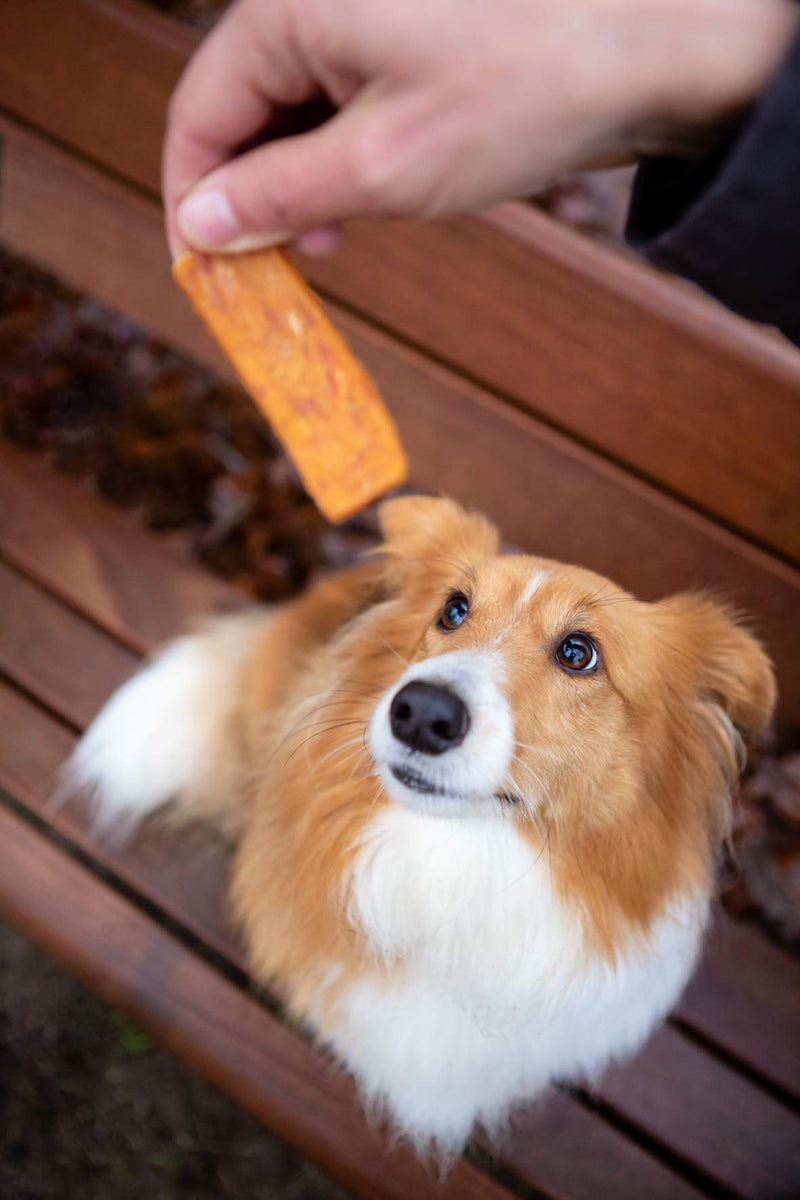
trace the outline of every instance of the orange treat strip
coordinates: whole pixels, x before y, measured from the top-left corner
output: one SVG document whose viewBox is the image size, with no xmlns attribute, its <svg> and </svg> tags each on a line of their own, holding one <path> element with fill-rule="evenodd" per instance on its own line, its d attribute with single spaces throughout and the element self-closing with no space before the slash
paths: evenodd
<svg viewBox="0 0 800 1200">
<path fill-rule="evenodd" d="M 242 255 L 210 255 L 197 252 L 184 253 L 173 265 L 173 275 L 222 348 L 297 467 L 306 488 L 324 515 L 332 522 L 341 522 L 407 478 L 407 462 L 399 435 L 375 385 L 328 318 L 320 302 L 280 249 L 270 249 Z"/>
</svg>

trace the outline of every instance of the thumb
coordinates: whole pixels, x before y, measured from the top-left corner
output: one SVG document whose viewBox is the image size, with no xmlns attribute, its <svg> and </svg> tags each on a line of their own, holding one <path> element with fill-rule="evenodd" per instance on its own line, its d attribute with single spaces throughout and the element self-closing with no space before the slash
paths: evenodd
<svg viewBox="0 0 800 1200">
<path fill-rule="evenodd" d="M 212 171 L 182 201 L 176 213 L 181 236 L 193 247 L 205 250 L 239 252 L 284 243 L 309 230 L 332 225 L 345 218 L 369 213 L 380 207 L 373 171 L 363 152 L 365 117 L 373 125 L 379 117 L 375 109 L 362 110 L 352 104 L 313 131 L 267 143 Z"/>
</svg>

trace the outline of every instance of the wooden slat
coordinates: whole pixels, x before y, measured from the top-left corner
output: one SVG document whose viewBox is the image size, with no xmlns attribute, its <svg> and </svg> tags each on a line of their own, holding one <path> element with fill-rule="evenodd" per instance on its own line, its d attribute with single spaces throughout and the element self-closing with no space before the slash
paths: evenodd
<svg viewBox="0 0 800 1200">
<path fill-rule="evenodd" d="M 229 852 L 211 834 L 193 828 L 171 837 L 156 828 L 144 830 L 123 847 L 99 846 L 91 835 L 86 814 L 71 808 L 51 808 L 48 803 L 59 780 L 59 773 L 74 746 L 76 738 L 34 704 L 0 681 L 0 719 L 5 734 L 0 741 L 0 785 L 33 812 L 45 817 L 49 824 L 96 858 L 150 902 L 170 914 L 172 918 L 239 969 L 245 970 L 245 958 L 238 935 L 226 916 L 224 898 Z"/>
<path fill-rule="evenodd" d="M 676 1011 L 676 1015 L 696 1032 L 704 1036 L 800 1101 L 800 963 L 771 943 L 755 929 L 726 918 L 719 918 L 707 942 L 703 959 Z"/>
<path fill-rule="evenodd" d="M 524 205 L 508 205 L 486 216 L 440 222 L 354 223 L 335 258 L 305 260 L 302 266 L 316 284 L 464 371 L 787 554 L 800 557 L 800 528 L 795 465 L 800 436 L 800 354 L 648 268 L 585 240 Z M 153 193 L 158 191 L 163 115 L 169 92 L 195 42 L 194 35 L 141 6 L 121 0 L 32 0 L 0 9 L 0 104 Z"/>
<path fill-rule="evenodd" d="M 79 814 L 57 813 L 47 818 L 120 877 L 241 968 L 245 965 L 239 942 L 219 914 L 224 890 L 225 859 L 214 860 L 212 846 L 149 832 L 122 850 L 94 845 Z M 605 1174 L 628 1178 L 631 1194 L 681 1195 L 681 1185 L 646 1155 L 625 1141 L 564 1098 L 520 1120 L 515 1138 L 503 1150 L 503 1160 L 541 1185 L 552 1186 L 557 1194 L 573 1195 L 570 1170 L 578 1174 L 585 1192 Z M 26 700 L 0 685 L 0 725 L 11 734 L 0 746 L 0 783 L 40 815 L 57 766 L 71 746 L 57 726 Z M 97 665 L 95 684 L 98 700 L 115 674 L 105 675 L 104 635 L 72 614 L 64 612 L 58 634 L 64 639 L 51 673 L 47 653 L 36 658 L 32 667 L 17 663 L 30 690 L 46 694 L 50 703 L 70 719 L 80 715 L 62 682 L 70 675 L 70 646 Z M 9 624 L 27 640 L 31 630 L 51 627 L 54 600 L 23 583 L 0 592 L 13 610 Z M 774 980 L 781 998 L 763 995 L 755 1008 L 762 1027 L 773 1025 L 772 1038 L 791 1043 L 797 1036 L 800 990 L 790 993 L 791 981 Z M 707 1057 L 680 1038 L 681 1064 L 670 1084 L 678 1097 L 693 1093 L 699 1068 L 708 1086 L 728 1096 L 730 1071 L 714 1063 L 697 1068 L 696 1057 Z M 637 1097 L 660 1085 L 661 1061 L 651 1068 L 646 1054 L 623 1073 L 623 1093 Z M 736 1114 L 728 1131 L 735 1133 L 751 1179 L 769 1176 L 760 1163 L 760 1140 L 742 1138 Z M 718 1181 L 727 1183 L 727 1176 L 709 1172 L 707 1143 L 698 1132 L 699 1146 L 679 1144 L 682 1157 Z M 643 1128 L 669 1146 L 672 1142 L 672 1106 L 667 1102 Z M 750 1084 L 734 1089 L 734 1098 L 750 1115 L 761 1102 Z M 737 979 L 727 979 L 731 999 L 737 1007 Z M 69 621 L 83 630 L 83 640 L 70 636 Z M 585 1147 L 579 1167 L 574 1158 L 575 1146 Z M 716 1125 L 727 1129 L 725 1113 L 715 1115 Z M 639 1123 L 638 1113 L 626 1107 L 623 1115 Z M 749 964 L 743 958 L 739 969 L 749 974 Z M 618 1106 L 612 1077 L 611 1102 Z M 79 658 L 73 657 L 72 666 L 78 670 Z M 562 1163 L 558 1148 L 567 1149 Z M 79 703 L 92 708 L 89 697 Z"/>
<path fill-rule="evenodd" d="M 0 671 L 11 677 L 71 723 L 84 728 L 96 713 L 101 702 L 130 675 L 137 661 L 131 652 L 98 633 L 95 627 L 66 609 L 0 561 Z"/>
<path fill-rule="evenodd" d="M 579 562 L 611 577 L 647 599 L 683 588 L 713 587 L 753 614 L 778 663 L 782 707 L 787 716 L 800 717 L 800 643 L 785 638 L 800 606 L 800 574 L 523 413 L 334 307 L 331 313 L 385 391 L 408 448 L 417 485 L 446 492 L 488 512 L 512 542 L 547 556 Z M 202 359 L 219 365 L 219 356 L 171 282 L 164 253 L 160 215 L 155 206 L 58 151 L 0 121 L 7 138 L 2 236 L 12 247 L 51 266 L 74 286 L 88 289 Z"/>
<path fill-rule="evenodd" d="M 660 1164 L 639 1146 L 563 1093 L 553 1093 L 532 1111 L 516 1117 L 500 1156 L 523 1176 L 535 1180 L 542 1189 L 570 1200 L 601 1200 L 606 1197 L 618 1200 L 689 1200 L 702 1194 L 677 1174 Z"/>
<path fill-rule="evenodd" d="M 77 607 L 134 649 L 150 648 L 172 635 L 195 615 L 230 609 L 244 601 L 227 586 L 198 570 L 180 564 L 143 531 L 137 529 L 131 517 L 114 509 L 47 468 L 42 462 L 0 440 L 0 551 L 11 563 L 58 593 L 68 604 Z"/>
<path fill-rule="evenodd" d="M 511 1194 L 468 1163 L 457 1163 L 445 1187 L 407 1151 L 388 1152 L 360 1114 L 348 1081 L 325 1063 L 295 1034 L 132 905 L 0 805 L 0 841 L 4 866 L 0 874 L 0 913 L 108 1001 L 122 1007 L 284 1139 L 298 1147 L 359 1196 L 372 1200 L 435 1200 L 446 1197 L 462 1200 L 501 1200 Z"/>
<path fill-rule="evenodd" d="M 530 206 L 507 205 L 487 217 L 464 217 L 442 222 L 355 223 L 347 229 L 341 250 L 332 258 L 304 259 L 299 264 L 317 285 L 532 412 L 795 559 L 800 558 L 800 514 L 796 457 L 800 447 L 800 354 L 696 296 L 602 246 L 591 245 Z"/>
<path fill-rule="evenodd" d="M 119 0 L 25 0 L 21 3 L 0 4 L 0 104 L 20 114 L 25 121 L 41 126 L 57 138 L 80 148 L 89 158 L 95 158 L 132 181 L 157 193 L 159 189 L 159 149 L 165 125 L 166 103 L 195 39 L 172 21 L 146 6 Z"/>
<path fill-rule="evenodd" d="M 610 1071 L 596 1089 L 599 1096 L 627 1121 L 646 1132 L 733 1195 L 748 1200 L 796 1196 L 800 1172 L 800 1118 L 667 1026 L 652 1037 L 636 1060 L 636 1070 L 621 1068 Z"/>
</svg>

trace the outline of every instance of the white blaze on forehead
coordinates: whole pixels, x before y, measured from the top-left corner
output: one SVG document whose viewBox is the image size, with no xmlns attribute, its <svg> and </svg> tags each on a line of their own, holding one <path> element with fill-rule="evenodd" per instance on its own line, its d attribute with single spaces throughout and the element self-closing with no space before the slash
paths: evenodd
<svg viewBox="0 0 800 1200">
<path fill-rule="evenodd" d="M 539 569 L 533 573 L 527 583 L 519 604 L 523 605 L 529 602 L 537 592 L 542 585 L 549 577 L 551 573 L 549 569 Z"/>
<path fill-rule="evenodd" d="M 551 570 L 542 568 L 533 572 L 529 578 L 522 592 L 518 597 L 513 608 L 506 615 L 505 623 L 489 644 L 498 645 L 513 628 L 527 605 L 550 576 Z"/>
</svg>

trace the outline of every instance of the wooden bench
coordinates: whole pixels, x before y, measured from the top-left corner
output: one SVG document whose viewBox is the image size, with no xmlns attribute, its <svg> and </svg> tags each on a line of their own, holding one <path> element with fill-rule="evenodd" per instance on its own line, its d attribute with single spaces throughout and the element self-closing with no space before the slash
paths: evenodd
<svg viewBox="0 0 800 1200">
<path fill-rule="evenodd" d="M 132 671 L 140 654 L 176 630 L 192 615 L 241 603 L 240 597 L 212 579 L 179 564 L 124 516 L 16 449 L 0 442 L 0 718 L 5 735 L 0 743 L 0 911 L 110 1000 L 128 1009 L 235 1098 L 361 1196 L 440 1195 L 438 1185 L 406 1153 L 389 1153 L 361 1117 L 351 1086 L 249 990 L 240 946 L 221 905 L 226 855 L 210 838 L 145 834 L 120 853 L 95 844 L 78 816 L 48 811 L 46 802 L 59 766 L 103 698 Z M 522 1181 L 553 1197 L 731 1195 L 752 1198 L 787 1195 L 800 1167 L 800 967 L 758 934 L 719 916 L 703 966 L 669 1025 L 655 1036 L 633 1066 L 609 1074 L 593 1100 L 562 1094 L 521 1119 L 499 1158 L 458 1164 L 444 1195 L 499 1197 Z"/>
<path fill-rule="evenodd" d="M 179 630 L 192 615 L 241 603 L 237 593 L 183 564 L 119 513 L 10 446 L 0 445 L 0 911 L 109 999 L 127 1009 L 236 1099 L 360 1196 L 737 1197 L 759 1200 L 795 1193 L 800 1179 L 800 967 L 760 934 L 719 915 L 702 967 L 671 1020 L 630 1067 L 610 1073 L 593 1097 L 561 1093 L 521 1118 L 494 1158 L 483 1145 L 458 1164 L 444 1189 L 404 1150 L 391 1151 L 363 1119 L 351 1085 L 249 988 L 239 943 L 222 910 L 225 854 L 211 839 L 147 834 L 118 854 L 96 844 L 78 818 L 45 807 L 57 769 L 101 702 L 153 645 Z M 800 354 L 648 269 L 579 238 L 525 205 L 509 205 L 484 216 L 431 224 L 355 225 L 336 259 L 303 263 L 327 298 L 332 312 L 379 380 L 400 422 L 419 486 L 444 490 L 484 508 L 519 545 L 593 566 L 648 596 L 685 586 L 715 585 L 752 611 L 779 660 L 784 717 L 800 717 L 800 647 L 792 636 L 800 595 L 796 454 L 800 441 Z M 132 0 L 32 0 L 0 8 L 0 132 L 4 145 L 0 240 L 141 321 L 158 336 L 229 373 L 169 281 L 157 197 L 157 163 L 165 100 L 194 40 L 185 30 Z"/>
</svg>

